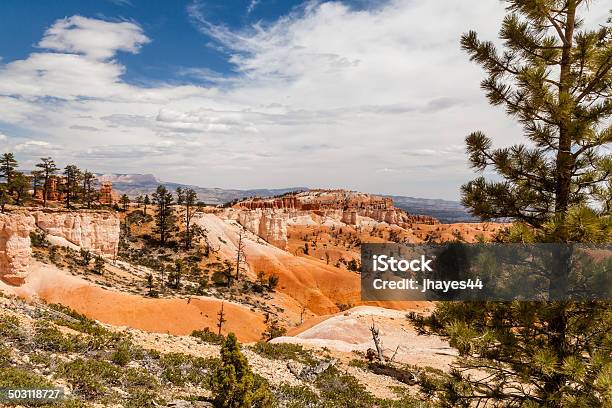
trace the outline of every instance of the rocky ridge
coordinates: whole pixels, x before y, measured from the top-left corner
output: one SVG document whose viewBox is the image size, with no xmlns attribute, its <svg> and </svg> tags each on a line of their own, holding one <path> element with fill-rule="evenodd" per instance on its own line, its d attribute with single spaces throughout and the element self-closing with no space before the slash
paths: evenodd
<svg viewBox="0 0 612 408">
<path fill-rule="evenodd" d="M 365 226 L 374 226 L 380 223 L 399 226 L 405 228 L 412 224 L 421 224 L 434 225 L 439 224 L 438 220 L 430 216 L 409 214 L 405 211 L 395 207 L 391 198 L 344 190 L 310 190 L 305 192 L 291 193 L 280 196 L 268 198 L 253 198 L 238 202 L 232 208 L 223 210 L 221 217 L 237 220 L 245 228 L 278 248 L 287 250 L 287 225 L 310 225 L 317 224 L 321 218 L 340 224 L 360 227 Z"/>
</svg>

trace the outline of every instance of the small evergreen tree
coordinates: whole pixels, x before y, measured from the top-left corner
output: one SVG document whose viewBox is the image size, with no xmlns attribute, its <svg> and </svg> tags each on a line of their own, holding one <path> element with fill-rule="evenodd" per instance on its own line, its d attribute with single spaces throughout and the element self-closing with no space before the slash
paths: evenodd
<svg viewBox="0 0 612 408">
<path fill-rule="evenodd" d="M 40 169 L 40 174 L 43 180 L 43 190 L 42 194 L 43 198 L 43 206 L 46 207 L 48 196 L 50 192 L 51 186 L 51 180 L 54 176 L 57 173 L 58 169 L 54 161 L 51 157 L 41 158 L 41 162 L 35 165 Z"/>
<path fill-rule="evenodd" d="M 221 349 L 221 364 L 215 373 L 211 381 L 211 387 L 214 397 L 214 405 L 218 408 L 250 408 L 257 407 L 264 408 L 273 406 L 273 398 L 266 384 L 261 380 L 255 377 L 250 368 L 246 357 L 241 353 L 239 344 L 234 333 L 229 333 Z"/>
<path fill-rule="evenodd" d="M 44 178 L 42 171 L 38 170 L 35 170 L 31 172 L 32 183 L 33 193 L 33 197 L 36 198 L 37 196 L 38 191 L 42 184 L 41 183 L 43 182 Z"/>
<path fill-rule="evenodd" d="M 5 206 L 11 202 L 11 199 L 7 189 L 6 185 L 2 184 L 0 184 L 0 213 L 4 213 L 5 211 Z"/>
<path fill-rule="evenodd" d="M 123 194 L 120 198 L 120 203 L 122 206 L 123 211 L 125 212 L 127 211 L 129 207 L 130 201 L 129 197 L 125 194 Z"/>
<path fill-rule="evenodd" d="M 154 278 L 152 274 L 150 273 L 148 273 L 146 278 L 147 280 L 148 296 L 153 296 L 154 294 Z"/>
<path fill-rule="evenodd" d="M 13 153 L 8 152 L 1 155 L 0 158 L 0 177 L 4 177 L 6 185 L 10 186 L 12 179 L 18 165 L 18 163 L 15 158 Z"/>
<path fill-rule="evenodd" d="M 77 166 L 73 165 L 69 165 L 65 167 L 64 172 L 63 172 L 65 179 L 63 186 L 65 196 L 66 204 L 66 208 L 71 208 L 71 202 L 76 201 L 80 189 L 81 173 Z"/>
<path fill-rule="evenodd" d="M 185 249 L 189 250 L 191 248 L 193 239 L 191 224 L 192 219 L 197 209 L 197 194 L 194 189 L 188 188 L 190 189 L 181 190 L 181 194 L 179 196 L 179 188 L 177 188 L 177 194 L 180 198 L 180 204 L 177 200 L 178 205 L 184 205 L 185 211 L 185 215 L 184 219 L 185 223 L 185 231 L 183 236 L 183 240 Z"/>
<path fill-rule="evenodd" d="M 20 172 L 13 172 L 11 181 L 8 185 L 8 190 L 12 193 L 15 198 L 15 205 L 22 205 L 24 199 L 27 195 L 31 185 L 29 178 Z"/>
<path fill-rule="evenodd" d="M 96 177 L 89 171 L 87 170 L 82 173 L 82 201 L 85 202 L 88 209 L 91 208 L 93 202 L 97 201 L 99 198 L 99 192 L 96 187 L 97 183 Z"/>
<path fill-rule="evenodd" d="M 153 195 L 153 203 L 157 205 L 157 212 L 155 217 L 156 231 L 159 235 L 161 244 L 165 245 L 169 238 L 171 231 L 175 224 L 175 218 L 172 207 L 173 201 L 172 193 L 167 190 L 165 186 L 159 185 Z"/>
<path fill-rule="evenodd" d="M 145 218 L 147 214 L 147 206 L 151 204 L 151 201 L 148 194 L 146 194 L 143 199 L 143 203 L 144 207 L 143 211 Z"/>
<path fill-rule="evenodd" d="M 89 265 L 92 258 L 92 255 L 90 251 L 89 250 L 81 249 L 80 250 L 81 262 L 83 266 L 87 266 Z"/>
<path fill-rule="evenodd" d="M 94 272 L 100 275 L 102 275 L 104 270 L 105 263 L 103 258 L 99 255 L 95 257 L 94 266 Z"/>
</svg>

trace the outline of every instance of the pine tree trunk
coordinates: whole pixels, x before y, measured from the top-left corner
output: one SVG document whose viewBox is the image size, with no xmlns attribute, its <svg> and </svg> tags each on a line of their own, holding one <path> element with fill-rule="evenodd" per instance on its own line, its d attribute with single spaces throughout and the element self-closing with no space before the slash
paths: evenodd
<svg viewBox="0 0 612 408">
<path fill-rule="evenodd" d="M 575 0 L 570 0 L 567 4 L 567 18 L 564 33 L 562 54 L 560 64 L 559 97 L 559 106 L 561 114 L 559 129 L 559 140 L 556 161 L 557 172 L 556 176 L 555 199 L 555 212 L 558 216 L 561 224 L 560 233 L 558 238 L 558 242 L 568 242 L 568 232 L 565 226 L 565 218 L 569 205 L 573 158 L 571 151 L 573 132 L 571 118 L 571 112 L 573 108 L 570 92 L 571 58 L 574 31 L 576 8 L 576 4 Z"/>
<path fill-rule="evenodd" d="M 571 150 L 574 133 L 571 116 L 573 108 L 573 101 L 570 93 L 571 59 L 575 21 L 576 7 L 576 0 L 568 0 L 567 5 L 567 11 L 563 42 L 563 48 L 560 63 L 559 92 L 559 106 L 561 114 L 559 126 L 559 139 L 556 162 L 555 210 L 560 226 L 558 235 L 555 241 L 562 244 L 553 251 L 554 256 L 549 287 L 549 293 L 550 299 L 556 302 L 557 309 L 549 322 L 550 344 L 557 356 L 557 361 L 559 365 L 563 364 L 568 352 L 568 347 L 566 335 L 567 323 L 566 302 L 562 300 L 567 293 L 568 278 L 572 252 L 571 248 L 564 245 L 569 242 L 569 232 L 566 225 L 566 217 L 570 202 L 572 169 L 574 165 L 574 160 Z M 558 395 L 565 382 L 565 375 L 557 371 L 544 386 L 546 396 L 553 396 Z M 560 402 L 551 402 L 549 406 L 560 406 Z"/>
<path fill-rule="evenodd" d="M 49 182 L 48 175 L 45 179 L 43 187 L 43 194 L 42 192 L 43 198 L 43 205 L 45 208 L 47 203 L 48 185 L 48 180 Z"/>
</svg>

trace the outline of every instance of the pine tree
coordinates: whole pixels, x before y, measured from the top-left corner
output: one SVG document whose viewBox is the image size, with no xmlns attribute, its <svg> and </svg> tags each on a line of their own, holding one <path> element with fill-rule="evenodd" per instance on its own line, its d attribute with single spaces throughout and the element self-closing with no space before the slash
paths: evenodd
<svg viewBox="0 0 612 408">
<path fill-rule="evenodd" d="M 43 172 L 39 170 L 35 170 L 31 172 L 32 181 L 33 195 L 36 199 L 38 190 L 41 186 L 41 182 L 43 182 L 44 178 Z"/>
<path fill-rule="evenodd" d="M 12 177 L 18 165 L 18 163 L 15 158 L 13 153 L 8 152 L 1 155 L 0 158 L 0 177 L 4 178 L 7 185 L 10 186 L 12 179 Z"/>
<path fill-rule="evenodd" d="M 82 176 L 81 172 L 76 165 L 69 165 L 64 168 L 63 174 L 65 178 L 63 186 L 65 196 L 66 204 L 66 208 L 71 208 L 71 204 L 77 199 L 80 188 L 80 184 Z"/>
<path fill-rule="evenodd" d="M 147 206 L 150 205 L 151 201 L 148 194 L 147 193 L 144 197 L 143 201 L 144 209 L 143 211 L 144 213 L 145 218 L 147 214 Z"/>
<path fill-rule="evenodd" d="M 198 208 L 196 206 L 197 202 L 197 193 L 191 188 L 183 190 L 179 196 L 179 188 L 177 188 L 177 194 L 180 198 L 180 202 L 177 201 L 177 204 L 184 205 L 185 209 L 185 216 L 184 218 L 185 224 L 184 243 L 185 249 L 189 250 L 192 245 L 192 240 L 193 236 L 192 232 L 191 223 L 193 216 Z"/>
<path fill-rule="evenodd" d="M 88 209 L 91 208 L 93 202 L 97 201 L 99 198 L 99 192 L 96 188 L 97 180 L 93 173 L 87 170 L 85 170 L 82 175 L 82 201 L 86 203 Z"/>
<path fill-rule="evenodd" d="M 0 184 L 0 213 L 4 213 L 6 205 L 10 203 L 11 202 L 11 198 L 7 190 L 6 185 L 2 184 Z"/>
<path fill-rule="evenodd" d="M 51 157 L 41 158 L 41 162 L 35 165 L 40 169 L 40 173 L 42 177 L 43 181 L 43 190 L 42 194 L 43 198 L 43 206 L 46 207 L 48 197 L 51 187 L 51 180 L 53 176 L 57 173 L 58 169 L 54 161 Z"/>
<path fill-rule="evenodd" d="M 250 368 L 246 357 L 241 353 L 239 344 L 234 333 L 229 333 L 221 349 L 221 364 L 210 381 L 214 397 L 214 405 L 218 408 L 248 408 L 259 407 L 261 408 L 274 406 L 273 397 L 265 383 L 261 380 L 255 377 Z"/>
<path fill-rule="evenodd" d="M 508 114 L 520 123 L 528 143 L 494 149 L 491 140 L 481 132 L 474 132 L 466 138 L 470 162 L 476 170 L 494 169 L 500 181 L 490 181 L 480 177 L 462 186 L 462 201 L 475 215 L 485 219 L 508 217 L 516 221 L 504 239 L 509 241 L 567 243 L 576 242 L 609 242 L 612 234 L 610 207 L 612 191 L 612 160 L 606 149 L 612 140 L 611 114 L 612 66 L 612 29 L 608 26 L 585 31 L 578 14 L 589 3 L 579 0 L 511 0 L 500 33 L 505 49 L 500 53 L 491 42 L 482 42 L 473 30 L 462 37 L 461 44 L 473 60 L 483 66 L 488 76 L 481 84 L 491 104 L 504 106 Z M 492 403 L 507 406 L 611 406 L 612 338 L 612 313 L 608 303 L 553 301 L 549 302 L 498 302 L 442 303 L 430 318 L 415 320 L 423 328 L 446 336 L 461 355 L 449 380 L 438 383 L 425 381 L 425 387 L 436 390 L 446 406 L 468 406 L 475 403 Z M 571 250 L 569 246 L 560 246 L 549 272 L 549 296 L 554 300 L 564 293 Z"/>
<path fill-rule="evenodd" d="M 129 197 L 125 194 L 123 194 L 120 198 L 120 203 L 124 212 L 128 210 L 130 202 L 130 201 Z"/>
<path fill-rule="evenodd" d="M 159 185 L 153 195 L 153 203 L 157 205 L 157 211 L 155 219 L 156 227 L 156 232 L 160 235 L 160 244 L 165 245 L 169 237 L 171 231 L 175 224 L 175 218 L 172 207 L 173 201 L 172 193 L 167 190 L 163 185 Z"/>
<path fill-rule="evenodd" d="M 20 172 L 13 172 L 11 181 L 8 185 L 8 190 L 14 194 L 15 200 L 15 205 L 22 205 L 23 201 L 26 196 L 31 185 L 30 180 L 27 176 Z"/>
<path fill-rule="evenodd" d="M 105 262 L 103 258 L 99 255 L 95 257 L 94 264 L 94 272 L 98 274 L 98 275 L 102 275 L 104 271 Z"/>
</svg>

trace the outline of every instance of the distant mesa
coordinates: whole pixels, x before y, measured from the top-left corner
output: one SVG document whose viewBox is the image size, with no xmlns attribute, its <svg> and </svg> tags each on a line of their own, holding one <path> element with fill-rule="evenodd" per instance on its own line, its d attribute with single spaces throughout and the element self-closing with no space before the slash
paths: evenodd
<svg viewBox="0 0 612 408">
<path fill-rule="evenodd" d="M 133 198 L 141 194 L 152 194 L 160 183 L 172 191 L 178 187 L 193 188 L 198 195 L 198 200 L 211 205 L 219 205 L 231 202 L 243 201 L 257 197 L 263 199 L 294 193 L 313 191 L 318 190 L 300 186 L 275 189 L 251 189 L 247 190 L 204 187 L 160 180 L 152 174 L 121 174 L 107 173 L 98 175 L 99 181 L 111 181 L 115 192 L 120 195 L 125 194 Z M 411 214 L 423 214 L 437 219 L 442 223 L 471 222 L 479 222 L 478 218 L 472 217 L 458 201 L 409 197 L 405 196 L 380 195 L 381 198 L 390 198 L 396 208 L 402 209 Z M 267 201 L 265 205 L 270 205 Z"/>
<path fill-rule="evenodd" d="M 333 211 L 342 211 L 342 221 L 348 224 L 357 225 L 357 216 L 372 218 L 376 221 L 399 225 L 409 223 L 432 224 L 438 224 L 439 220 L 433 217 L 425 215 L 412 215 L 401 209 L 395 207 L 392 198 L 340 189 L 333 190 L 319 189 L 312 189 L 304 192 L 294 193 L 288 193 L 278 197 L 264 198 L 254 198 L 238 202 L 234 207 L 252 209 L 284 209 L 302 211 L 312 211 L 319 215 L 324 216 Z"/>
<path fill-rule="evenodd" d="M 107 173 L 105 174 L 97 174 L 97 177 L 100 182 L 123 183 L 128 184 L 150 184 L 148 183 L 156 184 L 160 183 L 158 179 L 152 174 L 121 174 Z"/>
</svg>

